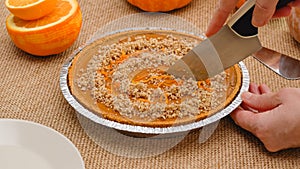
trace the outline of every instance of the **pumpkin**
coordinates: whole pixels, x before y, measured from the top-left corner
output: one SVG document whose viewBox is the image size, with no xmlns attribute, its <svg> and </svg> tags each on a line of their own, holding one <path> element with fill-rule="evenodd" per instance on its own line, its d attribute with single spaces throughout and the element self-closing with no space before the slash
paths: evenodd
<svg viewBox="0 0 300 169">
<path fill-rule="evenodd" d="M 294 39 L 300 43 L 300 7 L 293 7 L 291 13 L 287 19 L 287 23 L 290 31 L 290 33 Z"/>
<path fill-rule="evenodd" d="M 150 12 L 165 12 L 180 8 L 181 8 L 187 5 L 192 1 L 190 0 L 127 0 L 129 3 L 145 11 Z"/>
</svg>

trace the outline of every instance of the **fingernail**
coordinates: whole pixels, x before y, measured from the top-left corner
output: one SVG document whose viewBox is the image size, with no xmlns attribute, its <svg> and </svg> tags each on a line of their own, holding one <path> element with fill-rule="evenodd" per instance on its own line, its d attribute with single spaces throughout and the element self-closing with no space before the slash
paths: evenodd
<svg viewBox="0 0 300 169">
<path fill-rule="evenodd" d="M 248 92 L 244 92 L 241 96 L 243 100 L 248 99 L 252 96 L 252 93 Z"/>
<path fill-rule="evenodd" d="M 264 25 L 264 21 L 261 19 L 257 19 L 253 17 L 253 18 L 252 22 L 253 26 L 258 27 L 260 27 Z"/>
</svg>

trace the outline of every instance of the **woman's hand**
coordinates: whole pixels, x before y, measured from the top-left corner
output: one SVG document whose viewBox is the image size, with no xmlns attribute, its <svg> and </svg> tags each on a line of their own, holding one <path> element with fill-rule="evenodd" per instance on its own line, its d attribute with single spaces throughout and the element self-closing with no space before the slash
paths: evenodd
<svg viewBox="0 0 300 169">
<path fill-rule="evenodd" d="M 286 6 L 278 10 L 276 10 L 276 6 L 278 2 L 278 0 L 256 0 L 255 8 L 254 8 L 252 20 L 252 24 L 257 27 L 259 27 L 263 26 L 273 17 L 282 17 L 287 16 L 290 14 L 292 5 L 293 6 L 300 6 L 300 0 L 295 0 L 290 3 Z M 206 34 L 208 37 L 214 34 L 218 31 L 219 31 L 226 21 L 229 15 L 233 10 L 237 4 L 238 0 L 220 0 L 217 8 L 209 24 Z"/>
<path fill-rule="evenodd" d="M 300 147 L 300 88 L 286 88 L 274 93 L 265 85 L 261 85 L 251 84 L 249 91 L 242 94 L 243 103 L 240 107 L 230 114 L 232 118 L 236 124 L 252 133 L 262 141 L 268 151 L 275 152 L 284 149 L 291 148 Z"/>
</svg>

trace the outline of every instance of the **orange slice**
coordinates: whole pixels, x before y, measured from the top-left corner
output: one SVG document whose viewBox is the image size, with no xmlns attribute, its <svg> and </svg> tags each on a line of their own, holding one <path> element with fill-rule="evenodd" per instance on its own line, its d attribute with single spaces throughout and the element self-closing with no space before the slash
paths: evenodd
<svg viewBox="0 0 300 169">
<path fill-rule="evenodd" d="M 55 54 L 62 52 L 72 45 L 77 38 L 79 34 L 81 27 L 82 21 L 82 17 L 80 9 L 77 0 L 59 0 L 53 12 L 46 16 L 42 18 L 35 20 L 30 21 L 21 19 L 11 14 L 7 17 L 6 24 L 7 31 L 15 45 L 21 49 L 33 55 L 41 56 L 45 56 Z"/>
<path fill-rule="evenodd" d="M 6 6 L 11 13 L 20 18 L 26 20 L 31 20 L 38 19 L 44 16 L 45 16 L 54 10 L 55 7 L 58 0 L 6 0 L 5 3 Z"/>
</svg>

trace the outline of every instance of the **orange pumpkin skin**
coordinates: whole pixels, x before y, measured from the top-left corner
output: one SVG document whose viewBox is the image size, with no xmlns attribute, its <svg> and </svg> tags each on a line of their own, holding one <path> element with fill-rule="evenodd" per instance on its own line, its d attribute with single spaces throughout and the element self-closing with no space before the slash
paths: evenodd
<svg viewBox="0 0 300 169">
<path fill-rule="evenodd" d="M 165 12 L 180 8 L 181 8 L 189 4 L 192 0 L 127 0 L 129 3 L 145 11 L 150 12 Z"/>
</svg>

